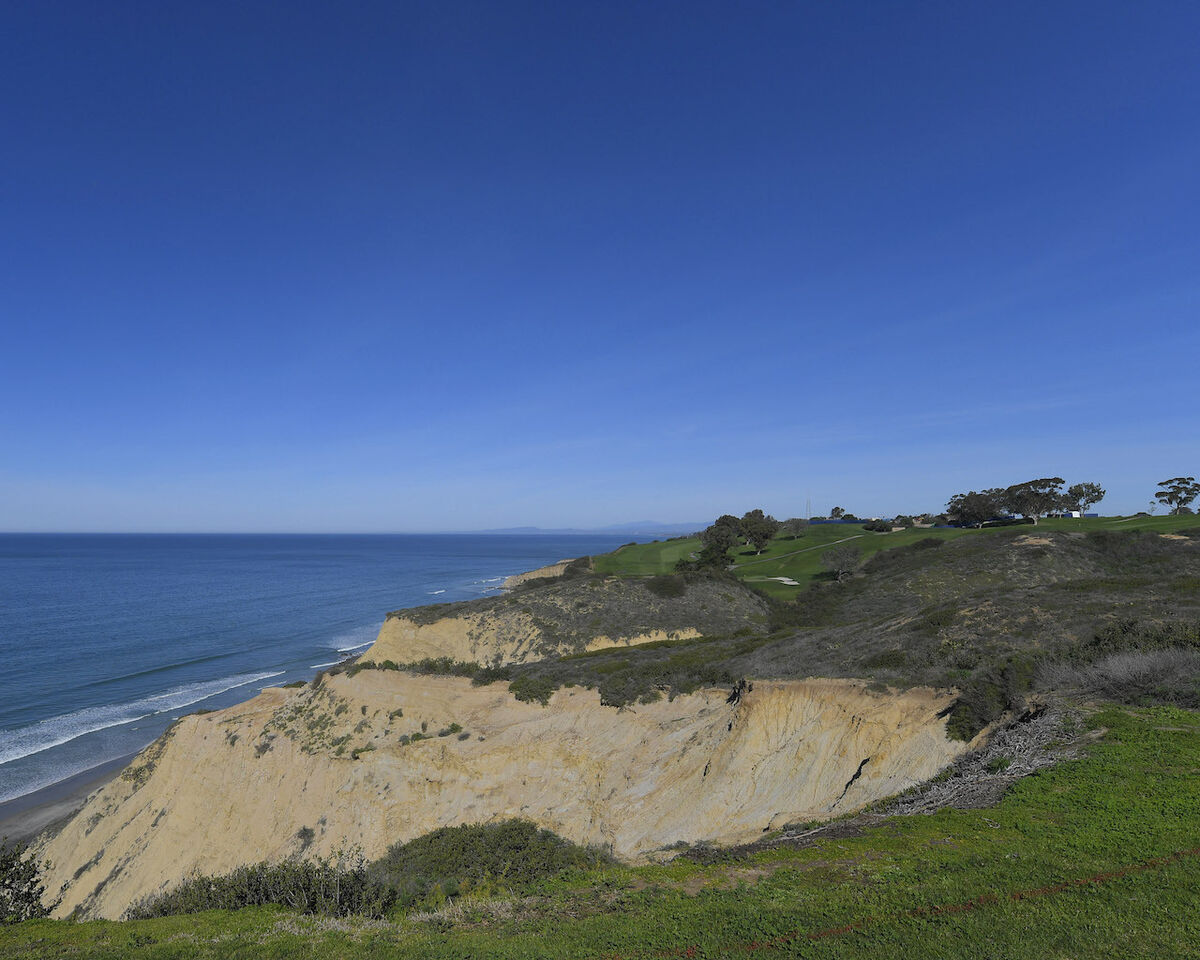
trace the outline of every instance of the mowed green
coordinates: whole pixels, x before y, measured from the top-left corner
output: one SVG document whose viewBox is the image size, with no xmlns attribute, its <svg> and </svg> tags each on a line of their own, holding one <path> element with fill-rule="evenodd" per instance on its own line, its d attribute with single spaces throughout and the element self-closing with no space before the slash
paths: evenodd
<svg viewBox="0 0 1200 960">
<path fill-rule="evenodd" d="M 272 908 L 219 912 L 127 923 L 38 921 L 0 929 L 0 956 L 20 960 L 83 957 L 142 960 L 197 958 L 600 958 L 799 956 L 814 958 L 1034 958 L 1196 957 L 1200 934 L 1200 713 L 1159 706 L 1147 709 L 1105 709 L 1087 722 L 1097 739 L 1082 756 L 1018 782 L 996 807 L 887 819 L 856 836 L 826 839 L 807 849 L 780 848 L 704 865 L 685 859 L 658 866 L 609 868 L 560 876 L 505 906 L 463 903 L 459 909 L 420 919 L 399 916 L 387 921 L 330 921 Z"/>
<path fill-rule="evenodd" d="M 904 546 L 930 537 L 945 540 L 963 536 L 987 536 L 1002 531 L 1012 531 L 1014 527 L 993 527 L 980 530 L 940 527 L 907 529 L 884 533 L 867 532 L 861 524 L 813 524 L 805 537 L 773 539 L 760 556 L 745 546 L 730 551 L 729 561 L 736 576 L 778 599 L 792 599 L 819 577 L 827 575 L 821 561 L 824 551 L 844 543 L 857 548 L 865 559 L 880 551 Z M 600 573 L 618 576 L 646 576 L 672 572 L 678 560 L 690 557 L 702 548 L 698 537 L 643 544 L 632 544 L 594 558 L 595 569 Z M 1088 532 L 1104 530 L 1168 533 L 1200 526 L 1200 516 L 1184 516 L 1069 518 L 1043 519 L 1037 524 L 1015 528 L 1033 536 L 1037 530 Z"/>
</svg>

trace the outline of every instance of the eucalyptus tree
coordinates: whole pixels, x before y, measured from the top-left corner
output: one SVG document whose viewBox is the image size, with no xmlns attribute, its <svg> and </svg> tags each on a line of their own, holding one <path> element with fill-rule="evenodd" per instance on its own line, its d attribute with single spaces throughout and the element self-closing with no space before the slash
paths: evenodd
<svg viewBox="0 0 1200 960">
<path fill-rule="evenodd" d="M 1187 476 L 1163 481 L 1158 484 L 1161 489 L 1154 494 L 1155 498 L 1164 505 L 1170 507 L 1170 514 L 1182 514 L 1200 494 L 1200 484 L 1195 477 Z"/>
</svg>

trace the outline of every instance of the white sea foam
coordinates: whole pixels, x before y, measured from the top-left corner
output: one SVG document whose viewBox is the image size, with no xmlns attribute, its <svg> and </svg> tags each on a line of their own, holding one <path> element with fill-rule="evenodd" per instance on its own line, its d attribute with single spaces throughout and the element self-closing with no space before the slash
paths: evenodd
<svg viewBox="0 0 1200 960">
<path fill-rule="evenodd" d="M 333 649 L 340 653 L 347 653 L 371 645 L 374 641 L 379 630 L 378 625 L 368 624 L 343 634 L 334 637 L 328 644 L 329 648 Z"/>
<path fill-rule="evenodd" d="M 429 595 L 436 595 L 443 594 L 447 591 L 444 589 L 429 591 Z"/>
<path fill-rule="evenodd" d="M 181 686 L 165 692 L 127 703 L 90 707 L 48 719 L 11 731 L 0 731 L 0 765 L 68 742 L 86 734 L 132 722 L 161 713 L 173 711 L 235 688 L 281 675 L 283 671 L 239 675 Z"/>
<path fill-rule="evenodd" d="M 310 665 L 309 669 L 320 669 L 322 668 L 336 665 L 342 661 L 332 661 L 332 662 Z"/>
</svg>

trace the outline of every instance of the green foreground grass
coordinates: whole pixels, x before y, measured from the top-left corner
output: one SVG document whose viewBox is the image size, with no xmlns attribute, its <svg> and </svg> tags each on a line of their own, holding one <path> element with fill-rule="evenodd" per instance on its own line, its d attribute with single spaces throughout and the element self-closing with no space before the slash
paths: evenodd
<svg viewBox="0 0 1200 960">
<path fill-rule="evenodd" d="M 1107 709 L 1092 716 L 1088 725 L 1105 733 L 1086 755 L 1024 779 L 994 808 L 889 819 L 855 837 L 825 840 L 808 849 L 775 849 L 704 865 L 682 859 L 663 866 L 619 867 L 563 875 L 503 911 L 467 904 L 459 916 L 420 920 L 402 917 L 383 923 L 329 921 L 266 908 L 123 923 L 34 921 L 0 930 L 0 955 L 9 958 L 380 958 L 385 957 L 460 958 L 739 957 L 757 954 L 812 957 L 1005 958 L 1196 957 L 1200 932 L 1200 714 L 1161 706 L 1142 710 Z"/>
<path fill-rule="evenodd" d="M 861 524 L 817 524 L 809 527 L 805 537 L 773 539 L 760 556 L 746 546 L 730 552 L 729 557 L 733 572 L 741 579 L 777 599 L 793 599 L 816 579 L 826 575 L 820 557 L 829 548 L 844 541 L 857 547 L 866 560 L 879 551 L 905 546 L 930 537 L 947 540 L 963 536 L 992 536 L 1003 531 L 1011 532 L 1013 527 L 996 527 L 979 530 L 948 528 L 914 528 L 886 533 L 875 533 L 864 530 Z M 677 561 L 687 558 L 701 549 L 700 539 L 693 537 L 642 544 L 631 544 L 594 558 L 594 568 L 599 573 L 617 576 L 647 576 L 672 572 Z M 1200 526 L 1200 517 L 1193 515 L 1178 516 L 1112 517 L 1068 519 L 1045 519 L 1036 524 L 1016 528 L 1026 533 L 1047 530 L 1085 533 L 1104 530 L 1168 533 Z M 780 577 L 795 581 L 793 586 L 780 581 Z"/>
</svg>

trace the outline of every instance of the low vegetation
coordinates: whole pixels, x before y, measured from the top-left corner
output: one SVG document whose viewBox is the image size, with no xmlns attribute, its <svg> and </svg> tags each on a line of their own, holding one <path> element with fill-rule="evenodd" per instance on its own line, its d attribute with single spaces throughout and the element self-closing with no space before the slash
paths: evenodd
<svg viewBox="0 0 1200 960">
<path fill-rule="evenodd" d="M 602 956 L 641 960 L 664 956 L 731 957 L 778 954 L 822 958 L 981 956 L 1023 960 L 1149 956 L 1164 958 L 1192 956 L 1200 933 L 1194 898 L 1200 879 L 1195 823 L 1200 822 L 1200 715 L 1174 707 L 1104 709 L 1090 717 L 1081 755 L 1015 782 L 996 805 L 972 809 L 945 808 L 922 816 L 860 816 L 793 840 L 765 838 L 763 844 L 714 859 L 679 857 L 665 864 L 638 867 L 598 864 L 507 884 L 482 883 L 438 906 L 429 895 L 414 908 L 394 908 L 382 919 L 307 917 L 294 909 L 273 905 L 117 923 L 34 920 L 0 929 L 0 954 L 12 960 L 50 960 L 78 956 L 116 960 L 184 960 L 237 957 L 375 958 L 542 957 L 585 960 Z M 404 867 L 406 877 L 425 872 L 452 878 L 432 844 Z M 457 840 L 467 864 L 481 852 Z"/>
<path fill-rule="evenodd" d="M 1037 726 L 1044 701 L 1064 698 L 1113 704 L 1090 720 L 1096 744 L 1082 753 L 1057 727 L 1041 738 L 1003 736 L 914 796 L 831 826 L 793 827 L 741 851 L 698 851 L 660 866 L 626 867 L 521 821 L 450 828 L 395 846 L 374 864 L 351 855 L 303 860 L 316 837 L 310 827 L 295 834 L 294 860 L 194 879 L 130 912 L 138 922 L 64 924 L 23 917 L 30 941 L 0 934 L 4 956 L 288 956 L 558 956 L 647 958 L 666 954 L 727 956 L 805 943 L 805 956 L 942 956 L 947 941 L 986 956 L 1182 955 L 1200 936 L 1191 904 L 1200 881 L 1194 826 L 1200 813 L 1200 715 L 1200 592 L 1200 525 L 1179 511 L 1172 516 L 1097 520 L 1042 519 L 1037 525 L 967 529 L 857 523 L 776 525 L 764 541 L 765 514 L 726 520 L 740 540 L 721 553 L 730 568 L 693 569 L 719 536 L 631 546 L 575 566 L 566 579 L 537 581 L 503 597 L 401 613 L 422 623 L 450 614 L 527 618 L 545 636 L 544 659 L 509 665 L 463 663 L 450 659 L 349 664 L 331 671 L 398 670 L 505 684 L 518 699 L 545 704 L 563 686 L 588 686 L 617 709 L 718 685 L 741 689 L 743 679 L 849 676 L 872 680 L 876 689 L 926 684 L 961 691 L 946 717 L 948 733 L 966 741 L 1006 714 Z M 375 711 L 343 699 L 319 675 L 259 737 L 255 750 L 267 751 L 276 734 L 351 761 L 372 749 L 368 736 L 395 737 L 398 743 L 473 735 L 449 717 L 391 732 L 403 710 Z M 932 810 L 955 797 L 995 803 L 998 785 L 1012 788 L 997 807 L 888 817 L 889 810 Z M 588 651 L 591 639 L 659 630 L 662 641 Z"/>
<path fill-rule="evenodd" d="M 127 920 L 141 920 L 214 910 L 228 910 L 275 905 L 302 913 L 334 917 L 383 917 L 402 909 L 440 907 L 448 898 L 469 895 L 520 894 L 538 882 L 573 869 L 589 869 L 613 864 L 612 858 L 599 851 L 580 847 L 528 822 L 515 819 L 493 824 L 447 827 L 410 841 L 397 843 L 380 859 L 371 863 L 356 852 L 340 852 L 331 857 L 248 865 L 222 876 L 195 876 L 168 892 L 131 907 Z M 312 830 L 296 834 L 304 848 L 313 841 Z"/>
<path fill-rule="evenodd" d="M 47 916 L 50 909 L 43 903 L 44 889 L 37 860 L 30 856 L 23 845 L 9 843 L 6 838 L 0 842 L 0 924 L 10 924 Z"/>
<path fill-rule="evenodd" d="M 478 637 L 486 633 L 517 648 L 530 642 L 539 654 L 549 656 L 582 651 L 599 638 L 630 638 L 656 631 L 668 634 L 683 632 L 724 633 L 765 620 L 766 603 L 757 594 L 732 578 L 719 573 L 697 572 L 678 575 L 666 569 L 659 576 L 642 579 L 617 578 L 588 572 L 570 578 L 535 581 L 512 593 L 465 602 L 418 607 L 389 613 L 389 618 L 402 617 L 418 624 L 429 624 L 450 615 L 468 622 L 468 633 Z"/>
<path fill-rule="evenodd" d="M 753 614 L 740 620 L 711 619 L 704 635 L 571 654 L 498 667 L 442 660 L 358 665 L 470 677 L 474 683 L 506 682 L 519 699 L 547 703 L 555 690 L 571 685 L 597 689 L 604 704 L 621 707 L 749 678 L 858 677 L 897 687 L 925 684 L 962 691 L 947 726 L 952 735 L 968 740 L 1005 712 L 1022 712 L 1030 697 L 1050 688 L 1095 694 L 1124 702 L 1199 705 L 1191 653 L 1200 612 L 1200 546 L 1183 516 L 1078 527 L 1079 521 L 1043 520 L 1039 526 L 975 531 L 908 528 L 886 535 L 864 534 L 842 544 L 830 540 L 832 529 L 844 541 L 846 527 L 814 525 L 801 558 L 813 568 L 806 589 L 786 599 L 764 591 Z M 699 617 L 713 607 L 743 607 L 742 593 L 763 587 L 740 568 L 725 572 L 659 573 L 633 580 L 646 596 L 684 596 Z M 521 595 L 524 603 L 560 589 L 547 585 Z M 800 558 L 772 558 L 782 542 L 776 540 L 763 556 L 771 564 Z M 571 583 L 571 590 L 589 590 L 586 578 Z"/>
</svg>

